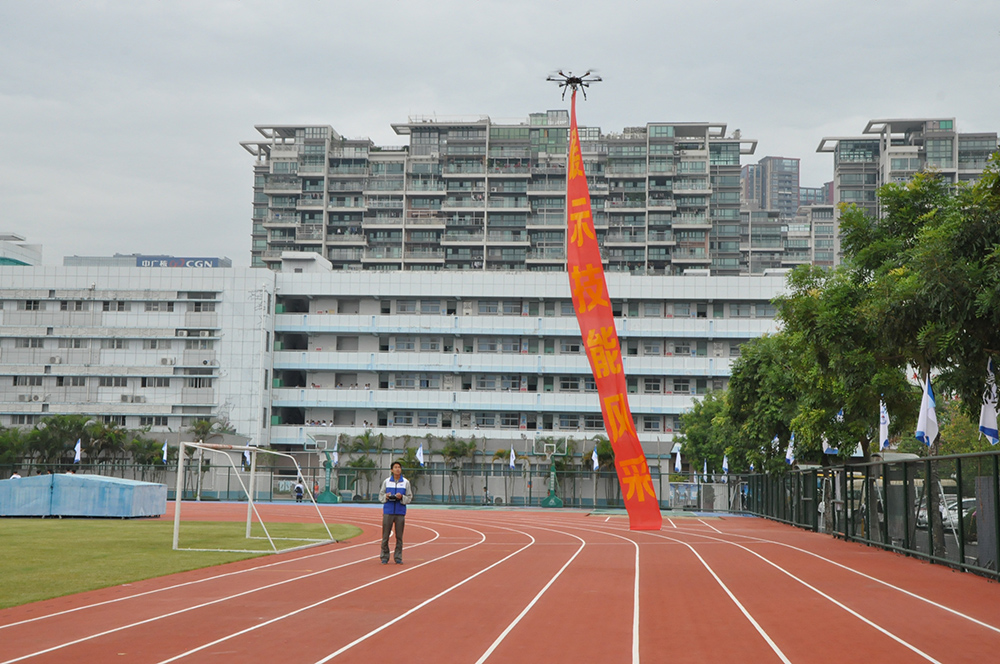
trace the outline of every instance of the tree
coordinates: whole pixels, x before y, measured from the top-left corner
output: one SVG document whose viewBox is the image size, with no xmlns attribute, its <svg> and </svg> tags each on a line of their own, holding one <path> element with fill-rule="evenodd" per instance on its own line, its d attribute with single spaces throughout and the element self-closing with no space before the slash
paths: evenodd
<svg viewBox="0 0 1000 664">
<path fill-rule="evenodd" d="M 20 465 L 27 450 L 29 442 L 28 437 L 21 429 L 14 427 L 10 428 L 0 428 L 0 467 L 9 467 L 15 469 Z M 1 480 L 6 478 L 0 477 Z"/>
<path fill-rule="evenodd" d="M 477 451 L 477 444 L 474 436 L 470 441 L 465 441 L 456 437 L 452 434 L 445 438 L 441 453 L 451 471 L 451 481 L 449 491 L 449 497 L 455 497 L 455 482 L 457 477 L 462 503 L 466 502 L 466 494 L 465 476 L 463 471 L 465 459 L 473 458 Z"/>
<path fill-rule="evenodd" d="M 701 400 L 696 400 L 691 410 L 681 414 L 680 432 L 673 441 L 681 444 L 683 453 L 695 468 L 700 460 L 706 462 L 709 469 L 714 472 L 721 470 L 723 458 L 729 453 L 729 448 L 735 439 L 736 430 L 725 416 L 725 393 L 721 391 L 708 392 Z"/>
<path fill-rule="evenodd" d="M 43 418 L 28 435 L 28 450 L 33 456 L 36 463 L 43 465 L 64 464 L 69 466 L 73 463 L 75 443 L 79 440 L 83 449 L 89 446 L 90 440 L 88 425 L 92 422 L 88 415 L 54 415 Z"/>
</svg>

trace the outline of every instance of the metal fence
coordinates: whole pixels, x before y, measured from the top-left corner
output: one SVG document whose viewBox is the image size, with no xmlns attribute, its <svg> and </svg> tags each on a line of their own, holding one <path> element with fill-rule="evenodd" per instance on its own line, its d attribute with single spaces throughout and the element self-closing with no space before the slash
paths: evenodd
<svg viewBox="0 0 1000 664">
<path fill-rule="evenodd" d="M 548 464 L 533 463 L 513 469 L 502 463 L 468 464 L 460 469 L 441 463 L 431 463 L 426 467 L 409 473 L 417 504 L 538 506 L 548 495 L 553 480 Z M 660 473 L 658 467 L 651 466 L 651 476 L 661 509 L 720 511 L 733 510 L 733 488 L 722 475 Z M 556 471 L 553 488 L 565 507 L 586 508 L 624 508 L 620 485 L 614 471 L 609 469 L 596 472 L 577 469 Z M 197 462 L 185 466 L 184 499 L 235 501 L 247 500 L 244 488 L 248 483 L 249 471 L 219 463 L 203 463 L 200 474 Z M 102 464 L 97 465 L 77 464 L 72 465 L 20 467 L 21 473 L 64 472 L 72 468 L 75 472 L 98 474 L 167 484 L 169 500 L 174 498 L 177 468 L 160 465 Z M 330 489 L 345 502 L 361 503 L 377 501 L 380 482 L 391 473 L 389 468 L 358 469 L 341 467 L 331 470 Z M 293 500 L 296 477 L 294 468 L 258 468 L 255 500 L 266 501 Z M 323 467 L 302 467 L 305 484 L 317 494 L 326 488 L 326 471 Z M 9 477 L 14 468 L 0 467 L 0 477 Z"/>
<path fill-rule="evenodd" d="M 751 475 L 737 478 L 734 509 L 816 531 L 898 552 L 998 579 L 998 552 L 1000 545 L 1000 451 L 982 453 L 875 462 L 799 470 L 780 475 Z"/>
</svg>

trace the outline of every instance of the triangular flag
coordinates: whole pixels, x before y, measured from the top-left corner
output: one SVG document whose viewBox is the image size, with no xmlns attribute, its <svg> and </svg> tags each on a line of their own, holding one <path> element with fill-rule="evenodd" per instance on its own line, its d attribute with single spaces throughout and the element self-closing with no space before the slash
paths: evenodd
<svg viewBox="0 0 1000 664">
<path fill-rule="evenodd" d="M 998 433 L 997 411 L 998 399 L 995 379 L 995 373 L 992 358 L 988 362 L 986 381 L 986 385 L 984 393 L 979 424 L 979 431 L 986 436 L 993 445 L 997 444 L 1000 437 Z"/>
<path fill-rule="evenodd" d="M 82 459 L 81 454 L 82 450 L 81 445 L 81 439 L 78 440 L 74 448 L 75 454 L 74 463 L 81 463 Z"/>
<path fill-rule="evenodd" d="M 416 453 L 416 458 L 420 465 L 424 466 L 425 464 L 423 449 L 422 444 L 421 442 Z"/>
<path fill-rule="evenodd" d="M 676 473 L 682 473 L 682 464 L 681 453 L 679 449 L 676 454 L 674 469 Z"/>
<path fill-rule="evenodd" d="M 512 470 L 513 469 L 515 468 L 515 464 L 516 456 L 513 446 L 512 446 L 510 451 L 509 466 Z"/>
<path fill-rule="evenodd" d="M 855 451 L 852 453 L 852 457 L 864 457 L 864 453 L 860 441 L 856 445 Z"/>
<path fill-rule="evenodd" d="M 939 429 L 936 417 L 935 401 L 929 373 L 925 384 L 920 409 L 915 437 L 929 447 L 937 437 Z"/>
<path fill-rule="evenodd" d="M 788 465 L 792 465 L 795 459 L 794 448 L 794 441 L 795 437 L 794 432 L 790 435 L 790 439 L 786 451 L 785 460 Z"/>
<path fill-rule="evenodd" d="M 596 444 L 592 453 L 592 457 L 593 471 L 597 471 L 599 467 L 599 461 L 597 449 Z"/>
<path fill-rule="evenodd" d="M 168 443 L 165 441 L 162 448 L 162 459 L 164 463 L 167 463 L 168 451 Z"/>
<path fill-rule="evenodd" d="M 880 401 L 879 435 L 880 445 L 880 449 L 884 450 L 889 448 L 889 416 L 884 402 Z"/>
</svg>

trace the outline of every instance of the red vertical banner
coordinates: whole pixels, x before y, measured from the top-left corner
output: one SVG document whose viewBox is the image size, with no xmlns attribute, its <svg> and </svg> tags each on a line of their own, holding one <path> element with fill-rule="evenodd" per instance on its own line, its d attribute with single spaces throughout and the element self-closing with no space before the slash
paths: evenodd
<svg viewBox="0 0 1000 664">
<path fill-rule="evenodd" d="M 584 345 L 597 387 L 605 426 L 615 453 L 615 464 L 632 530 L 660 530 L 662 519 L 647 462 L 636 432 L 627 397 L 627 386 L 620 348 L 592 217 L 591 201 L 582 158 L 575 109 L 576 89 L 572 94 L 569 156 L 567 167 L 567 266 L 573 302 Z"/>
</svg>

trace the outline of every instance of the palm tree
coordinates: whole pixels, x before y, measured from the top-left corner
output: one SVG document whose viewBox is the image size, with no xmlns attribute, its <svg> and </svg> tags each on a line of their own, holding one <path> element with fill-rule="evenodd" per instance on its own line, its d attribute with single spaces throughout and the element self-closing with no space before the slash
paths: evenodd
<svg viewBox="0 0 1000 664">
<path fill-rule="evenodd" d="M 461 494 L 461 502 L 466 502 L 466 492 L 465 477 L 463 472 L 465 458 L 473 458 L 477 452 L 477 444 L 474 437 L 469 441 L 464 441 L 451 434 L 445 440 L 445 444 L 441 452 L 451 470 L 451 483 L 449 491 L 449 497 L 454 496 L 454 483 L 456 476 L 459 481 L 459 490 Z"/>
<path fill-rule="evenodd" d="M 78 439 L 82 446 L 89 446 L 90 438 L 88 427 L 91 421 L 88 415 L 53 415 L 42 419 L 29 434 L 29 443 L 28 448 L 38 465 L 60 464 L 71 465 L 73 461 L 73 449 Z"/>
</svg>

